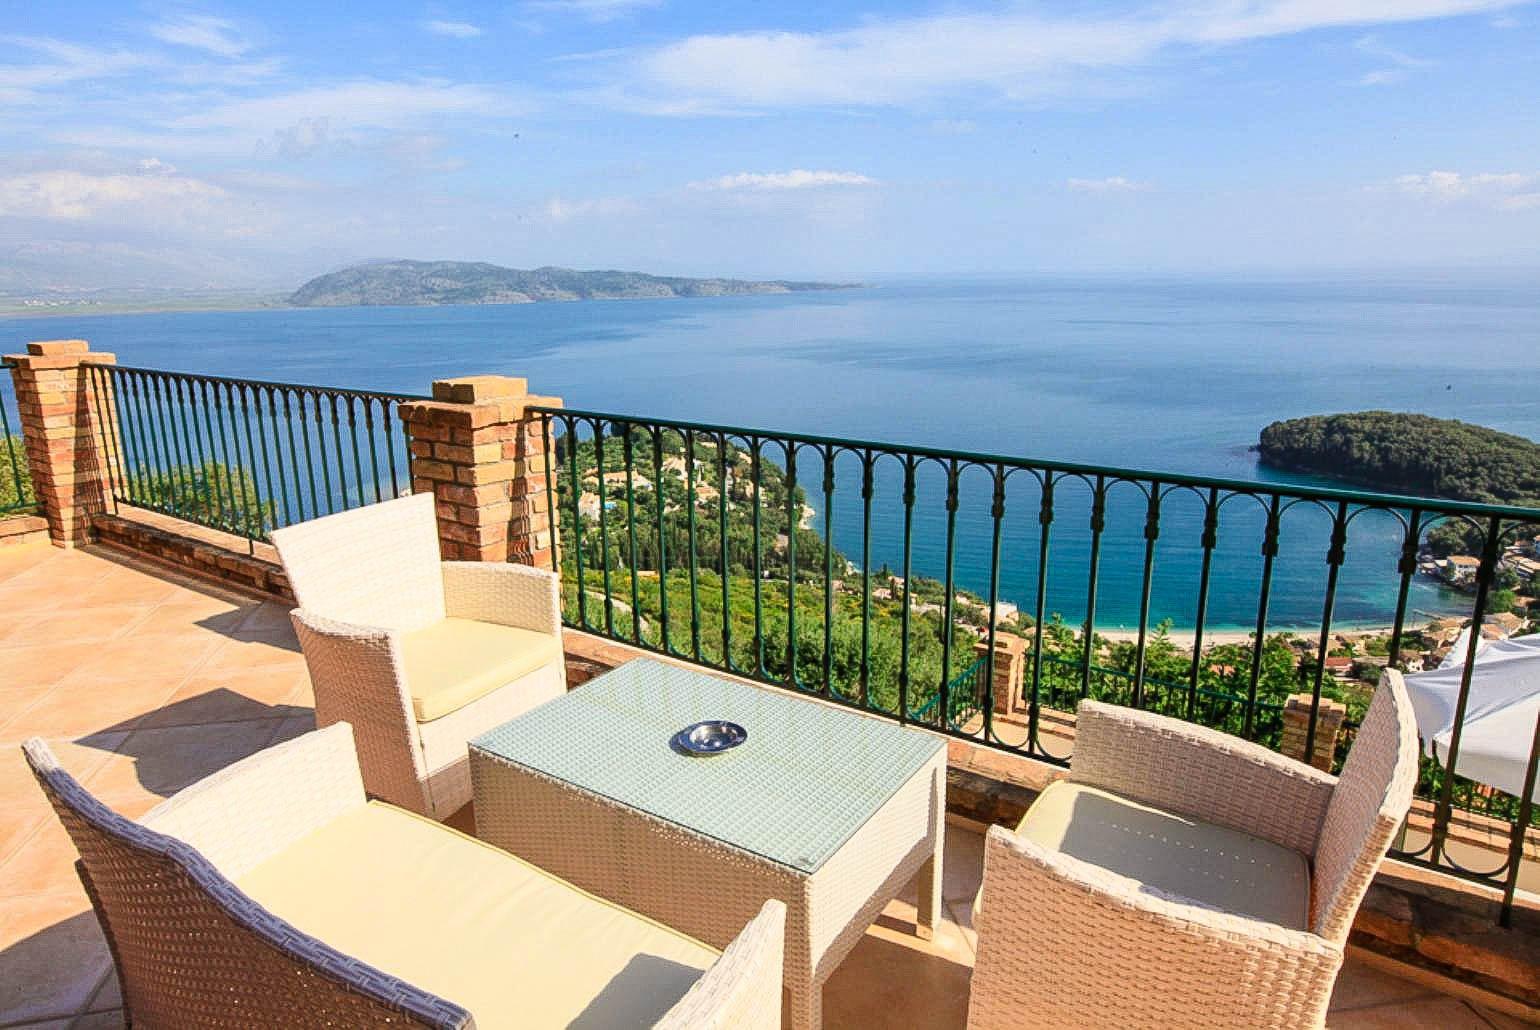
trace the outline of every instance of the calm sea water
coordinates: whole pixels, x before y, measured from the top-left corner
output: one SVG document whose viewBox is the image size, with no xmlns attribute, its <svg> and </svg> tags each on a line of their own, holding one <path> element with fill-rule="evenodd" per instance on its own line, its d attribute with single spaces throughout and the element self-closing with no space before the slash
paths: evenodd
<svg viewBox="0 0 1540 1030">
<path fill-rule="evenodd" d="M 433 378 L 482 371 L 525 375 L 537 392 L 559 394 L 573 407 L 1080 462 L 1271 481 L 1299 481 L 1258 468 L 1249 448 L 1268 421 L 1315 413 L 1378 408 L 1426 412 L 1540 438 L 1540 295 L 1535 285 L 1456 282 L 1232 283 L 1094 281 L 892 285 L 828 294 L 454 308 L 362 308 L 0 320 L 0 343 L 9 352 L 31 339 L 78 335 L 128 364 L 313 383 L 424 392 Z M 1325 583 L 1326 513 L 1301 506 L 1287 515 L 1271 605 L 1271 626 L 1294 627 L 1319 624 Z M 1145 498 L 1120 486 L 1111 493 L 1096 604 L 1099 627 L 1137 626 L 1144 552 Z M 1210 600 L 1210 626 L 1248 626 L 1256 620 L 1262 518 L 1255 503 L 1240 497 L 1224 507 Z M 1390 621 L 1399 526 L 1370 515 L 1354 522 L 1334 618 L 1346 624 Z M 1176 494 L 1164 506 L 1155 554 L 1151 618 L 1190 623 L 1197 595 L 1201 509 L 1196 497 Z M 1070 482 L 1060 488 L 1050 542 L 1047 610 L 1082 619 L 1087 604 L 1089 490 Z M 999 570 L 1001 596 L 1031 608 L 1037 582 L 1039 494 L 1027 476 L 1014 478 L 1008 492 Z M 983 593 L 990 586 L 990 489 L 977 470 L 965 474 L 955 537 L 956 582 Z M 915 519 L 914 571 L 939 578 L 944 573 L 946 522 L 939 469 L 923 474 Z M 879 474 L 871 564 L 901 564 L 900 480 L 892 465 Z M 840 459 L 833 508 L 835 546 L 860 558 L 859 472 L 852 459 Z M 1456 610 L 1464 599 L 1418 582 L 1411 605 L 1422 612 Z M 821 468 L 800 467 L 822 519 Z"/>
</svg>

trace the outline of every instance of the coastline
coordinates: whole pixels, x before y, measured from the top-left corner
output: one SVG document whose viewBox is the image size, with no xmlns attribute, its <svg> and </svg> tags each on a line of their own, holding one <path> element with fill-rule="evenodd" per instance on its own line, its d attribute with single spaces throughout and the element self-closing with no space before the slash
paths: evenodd
<svg viewBox="0 0 1540 1030">
<path fill-rule="evenodd" d="M 1254 629 L 1204 629 L 1203 640 L 1204 645 L 1247 643 L 1253 638 Z M 1339 625 L 1331 627 L 1334 634 L 1361 636 L 1389 636 L 1393 630 L 1393 624 Z M 1305 638 L 1319 637 L 1320 626 L 1267 626 L 1268 634 L 1285 633 Z M 1136 642 L 1140 633 L 1137 629 L 1104 629 L 1097 627 L 1096 634 L 1114 642 Z M 1169 639 L 1180 647 L 1191 651 L 1194 641 L 1193 627 L 1173 627 L 1168 634 Z M 1403 633 L 1419 631 L 1435 620 L 1420 616 L 1414 620 L 1410 618 L 1404 624 Z M 1154 628 L 1150 627 L 1147 639 L 1154 636 Z"/>
</svg>

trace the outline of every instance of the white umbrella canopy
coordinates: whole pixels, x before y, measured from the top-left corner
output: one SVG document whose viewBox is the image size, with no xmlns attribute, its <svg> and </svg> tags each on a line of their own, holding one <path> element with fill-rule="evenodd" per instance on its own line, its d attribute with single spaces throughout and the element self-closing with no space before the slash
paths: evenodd
<svg viewBox="0 0 1540 1030">
<path fill-rule="evenodd" d="M 1531 757 L 1536 721 L 1540 716 L 1540 633 L 1486 644 L 1475 658 L 1455 773 L 1517 796 L 1522 795 Z M 1463 656 L 1454 665 L 1405 676 L 1425 752 L 1432 758 L 1448 754 L 1464 670 Z M 1540 801 L 1540 785 L 1534 793 Z"/>
</svg>

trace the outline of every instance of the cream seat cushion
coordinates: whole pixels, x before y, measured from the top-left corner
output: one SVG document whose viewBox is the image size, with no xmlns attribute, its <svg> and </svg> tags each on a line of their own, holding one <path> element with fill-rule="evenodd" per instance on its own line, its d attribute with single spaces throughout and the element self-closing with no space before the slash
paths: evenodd
<svg viewBox="0 0 1540 1030">
<path fill-rule="evenodd" d="M 270 911 L 348 955 L 469 1009 L 478 1028 L 649 1027 L 682 997 L 720 953 L 695 940 L 589 894 L 501 850 L 427 819 L 381 802 L 369 802 L 312 833 L 235 880 L 240 888 Z"/>
<path fill-rule="evenodd" d="M 1031 807 L 1016 830 L 1021 837 L 1131 879 L 1169 895 L 1177 895 L 1204 906 L 1300 930 L 1307 929 L 1311 871 L 1306 857 L 1296 852 L 1242 832 L 1148 807 L 1108 792 L 1060 780 L 1047 787 Z"/>
<path fill-rule="evenodd" d="M 453 712 L 549 662 L 563 660 L 561 641 L 551 634 L 468 619 L 449 618 L 403 635 L 402 641 L 406 678 L 417 722 L 429 722 Z"/>
</svg>

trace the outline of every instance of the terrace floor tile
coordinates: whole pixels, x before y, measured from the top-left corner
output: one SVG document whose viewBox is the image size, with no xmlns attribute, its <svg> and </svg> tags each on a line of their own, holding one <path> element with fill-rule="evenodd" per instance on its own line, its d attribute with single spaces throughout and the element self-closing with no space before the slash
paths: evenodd
<svg viewBox="0 0 1540 1030">
<path fill-rule="evenodd" d="M 312 691 L 285 605 L 203 586 L 95 548 L 70 551 L 26 546 L 0 552 L 0 608 L 8 617 L 0 642 L 0 876 L 0 1026 L 122 1027 L 122 1002 L 101 934 L 73 870 L 74 850 L 29 774 L 16 743 L 36 733 L 48 738 L 62 765 L 118 812 L 135 819 L 178 789 L 262 748 L 313 729 Z M 888 906 L 824 988 L 825 1025 L 832 1029 L 898 1025 L 957 1030 L 965 1026 L 971 970 L 977 943 L 970 909 L 982 876 L 983 836 L 970 825 L 948 823 L 943 874 L 943 918 L 932 940 L 914 934 L 914 885 Z M 1339 978 L 1328 1026 L 1349 1030 L 1382 1027 L 1507 1028 L 1512 1018 L 1484 1010 L 1351 957 Z M 473 828 L 475 815 L 468 810 L 455 816 L 455 825 Z"/>
</svg>

